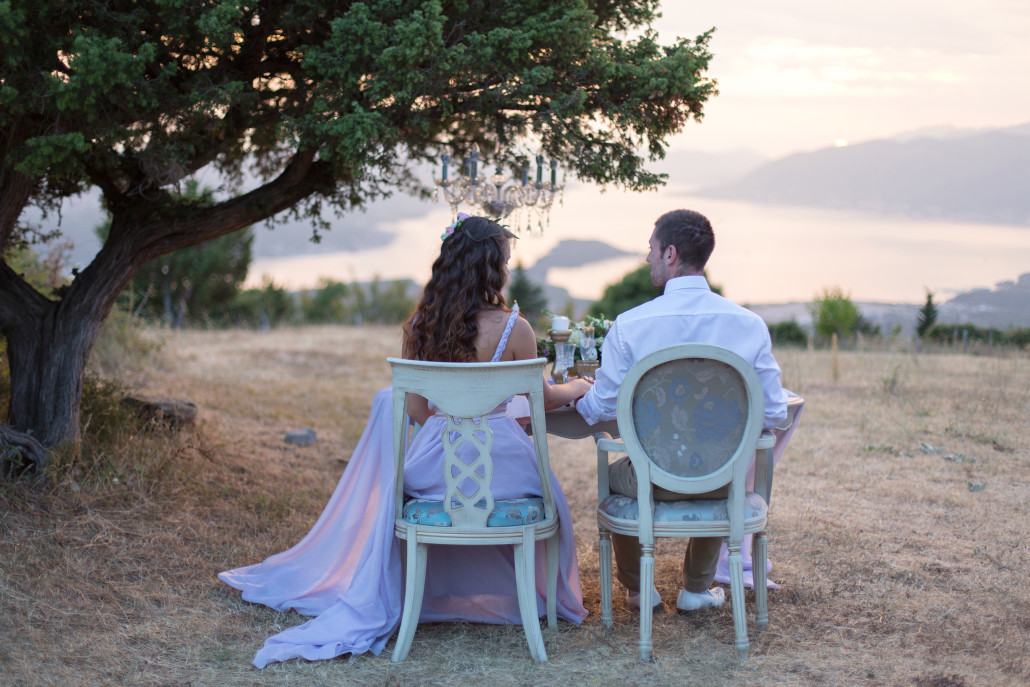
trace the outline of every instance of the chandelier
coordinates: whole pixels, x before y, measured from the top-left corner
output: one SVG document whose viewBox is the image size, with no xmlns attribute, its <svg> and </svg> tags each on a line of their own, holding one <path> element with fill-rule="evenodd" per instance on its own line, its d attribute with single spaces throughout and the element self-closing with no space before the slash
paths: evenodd
<svg viewBox="0 0 1030 687">
<path fill-rule="evenodd" d="M 526 229 L 534 234 L 533 215 L 537 215 L 536 230 L 542 234 L 543 226 L 541 219 L 546 215 L 565 186 L 557 183 L 558 160 L 550 160 L 550 183 L 544 183 L 544 156 L 538 153 L 536 157 L 536 183 L 529 182 L 529 164 L 522 167 L 520 180 L 510 179 L 504 174 L 500 163 L 490 178 L 479 172 L 480 152 L 477 144 L 473 144 L 469 153 L 463 160 L 456 179 L 449 176 L 450 154 L 441 155 L 442 175 L 435 179 L 436 203 L 442 193 L 454 214 L 461 204 L 480 206 L 484 215 L 504 219 L 514 214 L 515 232 L 519 235 L 522 218 L 526 215 Z"/>
</svg>

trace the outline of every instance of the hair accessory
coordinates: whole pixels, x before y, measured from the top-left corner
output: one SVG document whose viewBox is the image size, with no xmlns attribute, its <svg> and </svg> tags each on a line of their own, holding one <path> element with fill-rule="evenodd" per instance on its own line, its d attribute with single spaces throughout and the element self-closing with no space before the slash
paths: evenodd
<svg viewBox="0 0 1030 687">
<path fill-rule="evenodd" d="M 463 212 L 458 212 L 455 221 L 446 227 L 443 234 L 441 234 L 441 240 L 446 240 L 460 224 L 463 220 L 468 218 L 471 216 Z"/>
</svg>

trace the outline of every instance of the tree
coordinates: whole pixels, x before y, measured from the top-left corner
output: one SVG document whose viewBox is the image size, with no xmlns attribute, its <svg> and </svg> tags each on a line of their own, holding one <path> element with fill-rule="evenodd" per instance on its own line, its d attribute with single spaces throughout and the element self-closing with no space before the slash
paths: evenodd
<svg viewBox="0 0 1030 687">
<path fill-rule="evenodd" d="M 662 294 L 663 289 L 652 285 L 649 265 L 645 264 L 626 274 L 618 281 L 606 286 L 600 299 L 592 304 L 588 309 L 588 314 L 599 317 L 603 316 L 613 319 L 623 312 L 650 300 Z"/>
<path fill-rule="evenodd" d="M 547 306 L 547 300 L 542 286 L 531 281 L 520 261 L 511 274 L 508 290 L 508 296 L 510 300 L 518 302 L 521 314 L 535 327 L 538 320 Z"/>
<path fill-rule="evenodd" d="M 657 187 L 664 178 L 645 169 L 645 162 L 663 157 L 668 137 L 701 114 L 716 85 L 707 77 L 709 32 L 662 47 L 651 28 L 658 0 L 304 0 L 261 2 L 156 0 L 145 3 L 85 0 L 0 1 L 0 248 L 31 233 L 18 219 L 30 204 L 54 213 L 62 199 L 97 187 L 111 216 L 111 232 L 95 258 L 56 299 L 39 294 L 6 264 L 0 265 L 0 326 L 8 342 L 12 404 L 2 439 L 39 449 L 77 438 L 83 366 L 104 318 L 135 272 L 155 258 L 283 215 L 312 218 L 317 237 L 323 209 L 347 212 L 398 190 L 430 194 L 412 170 L 446 151 L 460 156 L 474 144 L 507 169 L 518 169 L 538 147 L 582 180 L 640 190 Z M 174 191 L 204 168 L 220 177 L 215 204 L 203 204 Z"/>
<path fill-rule="evenodd" d="M 858 309 L 840 287 L 824 288 L 822 293 L 818 295 L 812 305 L 813 323 L 816 335 L 825 340 L 830 340 L 835 332 L 842 341 L 852 338 L 857 330 L 861 319 Z"/>
<path fill-rule="evenodd" d="M 588 314 L 597 317 L 605 317 L 613 319 L 623 312 L 655 298 L 664 292 L 664 287 L 656 287 L 651 283 L 650 266 L 646 263 L 623 276 L 621 280 L 605 287 L 601 299 L 593 303 L 588 309 Z M 722 295 L 722 288 L 709 282 L 713 292 Z M 707 270 L 703 275 L 708 279 Z"/>
<path fill-rule="evenodd" d="M 239 327 L 244 326 L 265 329 L 282 324 L 291 323 L 296 319 L 297 307 L 292 296 L 284 287 L 276 285 L 266 277 L 261 288 L 251 288 L 238 293 L 234 299 L 223 307 L 216 307 L 211 316 L 217 323 Z"/>
<path fill-rule="evenodd" d="M 938 313 L 936 305 L 933 301 L 933 294 L 928 288 L 926 291 L 926 302 L 920 310 L 917 316 L 916 330 L 917 335 L 920 339 L 924 338 L 937 321 Z"/>
<path fill-rule="evenodd" d="M 147 312 L 152 319 L 162 319 L 174 328 L 180 328 L 187 323 L 194 324 L 210 322 L 213 313 L 229 304 L 238 294 L 250 268 L 254 236 L 253 229 L 248 227 L 187 248 L 182 248 L 152 261 L 139 270 L 133 278 L 130 286 L 137 312 Z"/>
<path fill-rule="evenodd" d="M 180 328 L 188 322 L 192 324 L 210 322 L 214 311 L 223 309 L 238 295 L 241 285 L 246 278 L 252 258 L 253 230 L 248 227 L 190 247 L 179 249 L 150 262 L 136 273 L 130 284 L 131 302 L 135 314 L 144 314 L 153 320 L 163 320 L 174 328 Z M 190 179 L 185 182 L 183 195 L 193 201 L 209 204 L 214 202 L 212 189 L 205 187 L 202 191 L 197 180 Z M 110 231 L 110 221 L 97 228 L 97 236 L 104 242 Z"/>
</svg>

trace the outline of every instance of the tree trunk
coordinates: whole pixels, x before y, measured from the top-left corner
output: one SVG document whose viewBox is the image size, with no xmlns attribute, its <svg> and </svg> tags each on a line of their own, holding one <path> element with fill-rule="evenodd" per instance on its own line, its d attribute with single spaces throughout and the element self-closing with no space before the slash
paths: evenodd
<svg viewBox="0 0 1030 687">
<path fill-rule="evenodd" d="M 16 330 L 8 333 L 8 359 L 10 371 L 10 403 L 8 421 L 13 427 L 29 435 L 47 448 L 79 438 L 79 415 L 83 373 L 102 321 L 94 321 L 88 312 L 77 311 L 60 302 L 49 304 L 40 318 L 22 323 Z"/>
</svg>

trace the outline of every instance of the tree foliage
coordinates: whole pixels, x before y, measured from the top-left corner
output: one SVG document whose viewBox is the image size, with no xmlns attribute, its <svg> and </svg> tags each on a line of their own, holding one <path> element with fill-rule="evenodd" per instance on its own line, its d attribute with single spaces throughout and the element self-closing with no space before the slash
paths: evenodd
<svg viewBox="0 0 1030 687">
<path fill-rule="evenodd" d="M 588 314 L 596 317 L 605 316 L 613 319 L 623 312 L 655 298 L 662 293 L 664 289 L 652 286 L 649 266 L 645 263 L 636 269 L 626 274 L 618 281 L 606 286 L 600 299 L 594 302 L 588 309 Z"/>
<path fill-rule="evenodd" d="M 613 319 L 623 312 L 655 298 L 664 292 L 664 287 L 656 287 L 652 285 L 649 265 L 645 263 L 639 267 L 623 276 L 620 280 L 606 286 L 600 299 L 592 304 L 588 309 L 588 314 L 595 317 L 608 317 Z M 722 295 L 722 287 L 709 282 L 711 290 L 715 293 Z M 703 275 L 708 279 L 707 270 Z"/>
<path fill-rule="evenodd" d="M 858 330 L 861 318 L 858 309 L 840 287 L 825 288 L 812 303 L 813 324 L 816 336 L 828 342 L 835 333 L 841 341 L 850 340 Z"/>
<path fill-rule="evenodd" d="M 384 283 L 377 277 L 368 286 L 353 282 L 349 284 L 329 279 L 322 279 L 318 288 L 301 294 L 300 301 L 301 317 L 305 323 L 318 324 L 345 324 L 349 325 L 372 324 L 396 324 L 408 319 L 416 304 L 409 295 L 409 291 L 413 286 L 410 280 L 396 280 Z"/>
<path fill-rule="evenodd" d="M 0 324 L 7 337 L 12 376 L 10 426 L 49 445 L 77 437 L 83 365 L 104 318 L 134 274 L 153 259 L 286 213 L 311 218 L 317 233 L 323 209 L 346 212 L 399 189 L 427 193 L 429 189 L 412 173 L 413 163 L 433 160 L 444 150 L 459 157 L 474 144 L 501 166 L 520 166 L 539 148 L 582 180 L 646 190 L 662 182 L 644 163 L 663 155 L 667 138 L 701 114 L 716 85 L 707 77 L 709 32 L 662 47 L 650 27 L 658 0 L 302 0 L 263 2 L 155 0 L 147 3 L 82 0 L 4 0 L 0 7 L 0 248 L 32 234 L 20 219 L 29 204 L 56 212 L 62 199 L 97 187 L 111 216 L 111 232 L 97 256 L 56 299 L 38 293 L 6 264 L 0 265 Z M 215 203 L 200 202 L 176 191 L 202 170 L 219 178 Z"/>
</svg>

